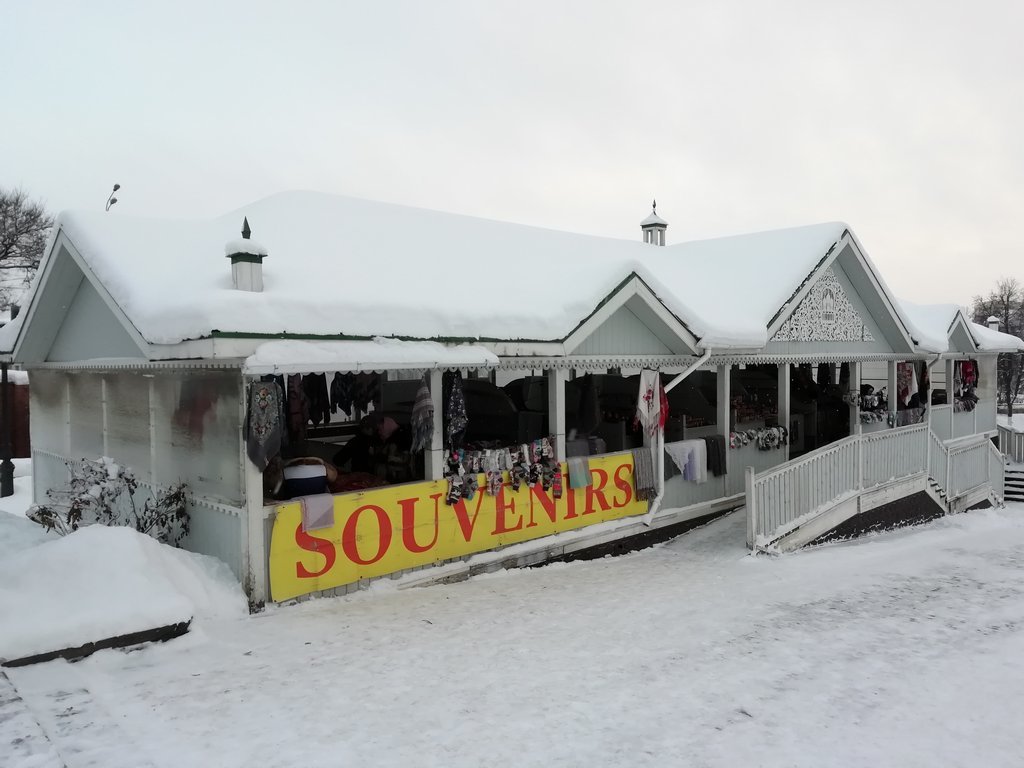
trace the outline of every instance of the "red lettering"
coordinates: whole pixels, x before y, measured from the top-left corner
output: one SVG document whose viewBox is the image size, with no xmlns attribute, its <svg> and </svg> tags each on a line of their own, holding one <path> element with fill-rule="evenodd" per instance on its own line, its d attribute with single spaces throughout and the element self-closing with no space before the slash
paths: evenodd
<svg viewBox="0 0 1024 768">
<path fill-rule="evenodd" d="M 416 542 L 415 533 L 416 524 L 415 517 L 416 503 L 420 498 L 405 499 L 398 502 L 402 511 L 402 540 L 405 547 L 410 553 L 423 553 L 433 548 L 438 540 L 439 530 L 439 500 L 443 494 L 437 493 L 430 497 L 434 502 L 434 528 L 433 537 L 427 545 L 420 545 Z"/>
<path fill-rule="evenodd" d="M 534 501 L 538 501 L 552 524 L 556 522 L 556 500 L 541 486 L 536 485 L 530 488 L 530 522 L 527 524 L 527 528 L 534 527 L 538 524 L 535 520 L 534 515 L 535 506 Z"/>
<path fill-rule="evenodd" d="M 477 500 L 476 509 L 471 519 L 466 508 L 465 499 L 458 500 L 453 506 L 453 510 L 455 514 L 464 538 L 467 543 L 471 541 L 483 498 L 486 494 L 482 492 L 478 492 L 476 496 Z"/>
<path fill-rule="evenodd" d="M 321 569 L 314 572 L 308 571 L 301 562 L 296 561 L 296 577 L 301 578 L 315 578 L 321 576 L 332 568 L 336 560 L 336 550 L 333 543 L 328 540 L 312 536 L 304 531 L 301 523 L 296 527 L 295 542 L 300 548 L 306 551 L 319 553 L 325 557 L 325 563 Z"/>
<path fill-rule="evenodd" d="M 618 490 L 622 491 L 624 497 L 621 503 L 614 500 L 614 496 L 612 504 L 616 508 L 622 508 L 629 504 L 632 499 L 633 493 L 633 488 L 631 480 L 623 477 L 623 473 L 632 469 L 631 465 L 627 464 L 623 464 L 616 468 L 614 475 L 614 484 Z"/>
<path fill-rule="evenodd" d="M 611 508 L 606 499 L 603 491 L 608 482 L 608 473 L 599 469 L 591 469 L 591 486 L 586 487 L 586 508 L 583 515 L 595 513 L 593 502 L 597 499 L 602 511 L 606 512 Z"/>
<path fill-rule="evenodd" d="M 515 514 L 515 498 L 510 493 L 510 498 L 507 504 L 505 498 L 508 485 L 503 484 L 500 489 L 498 494 L 495 498 L 495 516 L 496 524 L 492 535 L 496 535 L 522 529 L 523 525 L 523 518 L 520 516 L 518 520 L 518 524 L 513 527 L 509 527 L 506 522 L 506 511 Z"/>
<path fill-rule="evenodd" d="M 575 510 L 576 506 L 577 492 L 578 489 L 572 489 L 569 485 L 569 477 L 567 472 L 563 474 L 563 489 L 566 489 L 567 512 L 564 519 L 569 520 L 578 517 Z"/>
<path fill-rule="evenodd" d="M 393 532 L 391 522 L 386 513 L 381 507 L 374 505 L 365 505 L 355 510 L 349 518 L 344 527 L 342 539 L 342 549 L 346 556 L 354 563 L 361 565 L 370 565 L 380 560 L 388 550 L 392 539 Z M 356 531 L 360 514 L 371 509 L 376 515 L 378 526 L 378 548 L 376 553 L 372 558 L 364 559 L 360 556 L 357 546 L 357 538 Z"/>
</svg>

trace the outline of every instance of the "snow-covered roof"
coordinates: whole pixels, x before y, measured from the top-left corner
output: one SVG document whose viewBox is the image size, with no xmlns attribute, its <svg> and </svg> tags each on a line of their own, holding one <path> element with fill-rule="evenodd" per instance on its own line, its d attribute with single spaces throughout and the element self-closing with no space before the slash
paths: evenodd
<svg viewBox="0 0 1024 768">
<path fill-rule="evenodd" d="M 979 349 L 986 351 L 1024 351 L 1024 341 L 1016 336 L 993 330 L 984 325 L 970 322 L 970 332 Z"/>
<path fill-rule="evenodd" d="M 659 225 L 667 227 L 668 223 L 654 212 L 653 212 L 645 218 L 641 223 L 641 227 L 653 226 L 654 225 Z"/>
<path fill-rule="evenodd" d="M 330 341 L 277 340 L 263 343 L 245 361 L 243 372 L 252 374 L 289 373 L 311 371 L 361 371 L 436 368 L 475 368 L 495 366 L 499 361 L 496 355 L 482 347 L 470 345 L 448 345 L 430 341 L 406 341 L 378 337 L 372 340 Z"/>
<path fill-rule="evenodd" d="M 265 246 L 255 240 L 243 238 L 237 238 L 226 243 L 224 247 L 224 252 L 226 256 L 238 254 L 243 254 L 261 256 L 267 256 L 268 252 Z"/>
<path fill-rule="evenodd" d="M 163 345 L 222 332 L 308 336 L 395 336 L 418 339 L 562 340 L 628 277 L 635 272 L 707 347 L 756 348 L 765 344 L 767 323 L 847 229 L 843 223 L 831 223 L 653 248 L 640 242 L 594 237 L 312 192 L 291 192 L 275 195 L 211 221 L 137 219 L 100 212 L 63 212 L 56 222 L 146 341 Z M 244 216 L 270 256 L 263 266 L 263 293 L 235 291 L 221 255 L 225 242 L 235 237 Z"/>
<path fill-rule="evenodd" d="M 920 347 L 927 351 L 936 353 L 949 351 L 949 333 L 958 313 L 962 312 L 961 308 L 954 304 L 936 304 L 922 305 L 899 299 L 898 303 L 902 314 L 909 326 L 912 335 Z"/>
<path fill-rule="evenodd" d="M 0 327 L 0 361 L 9 361 L 11 353 L 17 340 L 27 313 L 22 311 L 17 317 Z"/>
<path fill-rule="evenodd" d="M 970 335 L 980 350 L 990 352 L 1024 350 L 1024 341 L 1015 336 L 992 330 L 985 326 L 968 320 L 960 306 L 953 304 L 920 305 L 900 299 L 899 304 L 905 318 L 911 325 L 912 334 L 918 339 L 921 347 L 932 352 L 949 352 L 949 337 L 958 315 L 962 318 Z"/>
</svg>

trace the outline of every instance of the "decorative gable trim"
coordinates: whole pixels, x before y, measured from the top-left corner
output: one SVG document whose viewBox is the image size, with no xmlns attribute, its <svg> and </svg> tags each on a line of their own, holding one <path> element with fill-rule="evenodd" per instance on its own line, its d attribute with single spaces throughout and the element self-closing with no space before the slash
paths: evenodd
<svg viewBox="0 0 1024 768">
<path fill-rule="evenodd" d="M 857 310 L 847 296 L 843 286 L 830 266 L 812 286 L 794 312 L 785 320 L 771 339 L 776 342 L 783 341 L 810 342 L 821 341 L 874 341 L 873 336 Z"/>
</svg>

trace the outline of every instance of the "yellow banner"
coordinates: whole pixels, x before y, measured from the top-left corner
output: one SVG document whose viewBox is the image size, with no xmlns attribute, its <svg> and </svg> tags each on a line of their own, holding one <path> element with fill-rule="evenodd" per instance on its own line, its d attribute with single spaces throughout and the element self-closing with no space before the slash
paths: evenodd
<svg viewBox="0 0 1024 768">
<path fill-rule="evenodd" d="M 277 601 L 423 565 L 430 564 L 600 522 L 646 513 L 648 502 L 635 499 L 632 455 L 628 453 L 589 459 L 592 486 L 570 490 L 566 465 L 561 464 L 563 496 L 556 500 L 550 491 L 524 484 L 514 492 L 507 475 L 498 495 L 485 494 L 483 482 L 472 500 L 461 500 L 453 506 L 446 505 L 447 481 L 432 481 L 373 489 L 334 496 L 334 525 L 308 532 L 302 530 L 302 504 L 291 502 L 278 506 L 271 539 L 269 570 L 272 600 Z"/>
</svg>

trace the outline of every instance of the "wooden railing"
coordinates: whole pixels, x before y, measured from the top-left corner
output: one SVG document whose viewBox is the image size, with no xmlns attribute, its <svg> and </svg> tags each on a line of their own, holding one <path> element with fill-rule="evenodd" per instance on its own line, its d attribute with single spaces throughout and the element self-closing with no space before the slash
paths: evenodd
<svg viewBox="0 0 1024 768">
<path fill-rule="evenodd" d="M 978 440 L 972 440 L 963 445 L 949 446 L 949 470 L 947 495 L 953 500 L 987 483 L 989 479 L 989 468 L 988 464 L 989 450 L 989 441 L 983 437 Z"/>
<path fill-rule="evenodd" d="M 1005 456 L 989 441 L 989 482 L 993 492 L 1000 502 L 1004 501 L 1005 497 Z"/>
<path fill-rule="evenodd" d="M 949 453 L 944 442 L 933 432 L 929 432 L 929 464 L 928 475 L 938 486 L 942 493 L 948 494 L 949 480 Z"/>
<path fill-rule="evenodd" d="M 795 524 L 800 517 L 855 491 L 859 487 L 858 466 L 858 452 L 861 442 L 860 436 L 851 436 L 795 460 L 756 475 L 751 467 L 747 467 L 746 492 L 748 519 L 748 545 L 752 545 L 765 534 L 785 529 Z"/>
<path fill-rule="evenodd" d="M 891 480 L 925 471 L 927 447 L 926 434 L 928 429 L 926 423 L 886 432 L 863 435 L 863 488 L 869 488 Z"/>
<path fill-rule="evenodd" d="M 851 436 L 793 461 L 758 474 L 749 467 L 745 478 L 748 521 L 747 531 L 748 545 L 755 549 L 764 548 L 810 520 L 866 490 L 898 480 L 924 474 L 933 479 L 946 496 L 948 504 L 983 487 L 988 487 L 997 499 L 1002 499 L 1003 471 L 1002 457 L 986 437 L 979 435 L 946 445 L 925 423 L 889 431 Z"/>
<path fill-rule="evenodd" d="M 999 425 L 997 429 L 998 433 L 999 450 L 1004 454 L 1012 461 L 1018 463 L 1024 463 L 1024 432 L 1019 432 L 1007 426 Z"/>
</svg>

